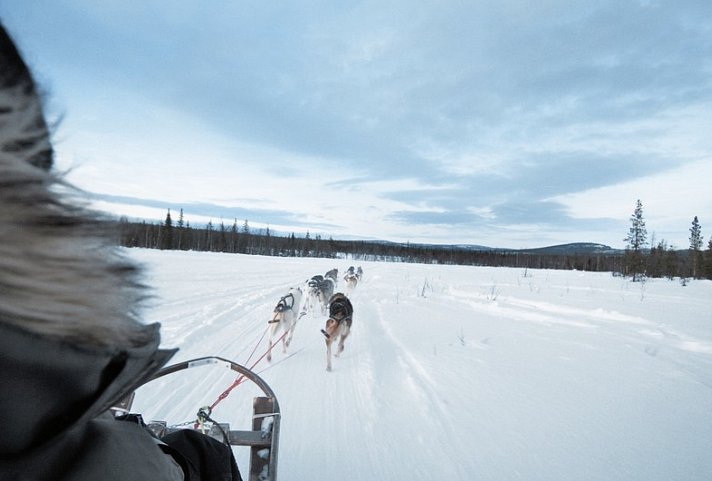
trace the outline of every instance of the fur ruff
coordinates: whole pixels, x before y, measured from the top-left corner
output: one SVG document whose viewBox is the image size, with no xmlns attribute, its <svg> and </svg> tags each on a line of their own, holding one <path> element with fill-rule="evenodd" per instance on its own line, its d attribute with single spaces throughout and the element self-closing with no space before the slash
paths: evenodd
<svg viewBox="0 0 712 481">
<path fill-rule="evenodd" d="M 49 129 L 44 118 L 42 104 L 29 71 L 6 33 L 0 25 L 0 321 L 42 335 L 91 346 L 141 346 L 153 337 L 153 331 L 138 321 L 138 306 L 145 293 L 138 279 L 139 272 L 135 266 L 121 257 L 107 223 L 78 203 L 78 193 L 49 170 L 53 160 Z"/>
</svg>

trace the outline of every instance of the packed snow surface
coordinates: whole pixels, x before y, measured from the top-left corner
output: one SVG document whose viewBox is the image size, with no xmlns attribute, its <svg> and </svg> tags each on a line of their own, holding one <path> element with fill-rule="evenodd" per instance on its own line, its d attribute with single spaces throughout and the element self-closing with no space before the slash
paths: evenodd
<svg viewBox="0 0 712 481">
<path fill-rule="evenodd" d="M 345 288 L 341 277 L 350 265 L 361 265 L 365 275 L 351 295 L 355 320 L 342 357 L 335 359 L 333 372 L 327 372 L 323 328 L 326 317 L 315 310 L 300 318 L 286 355 L 276 346 L 271 364 L 262 359 L 253 369 L 274 389 L 282 410 L 279 481 L 588 480 L 712 480 L 712 281 L 693 281 L 687 285 L 660 279 L 634 283 L 609 273 L 363 262 L 340 259 L 285 258 L 133 249 L 126 253 L 144 265 L 155 296 L 145 314 L 148 320 L 162 322 L 163 347 L 180 347 L 174 362 L 213 354 L 251 366 L 267 348 L 265 331 L 275 305 L 288 289 L 335 267 L 340 271 L 337 291 Z M 199 407 L 212 403 L 237 377 L 228 369 L 197 368 L 154 381 L 140 390 L 134 407 L 150 419 L 162 419 L 175 424 L 193 420 Z M 249 429 L 253 386 L 240 385 L 214 409 L 213 417 L 240 429 Z M 234 449 L 243 472 L 247 472 L 247 450 Z"/>
</svg>

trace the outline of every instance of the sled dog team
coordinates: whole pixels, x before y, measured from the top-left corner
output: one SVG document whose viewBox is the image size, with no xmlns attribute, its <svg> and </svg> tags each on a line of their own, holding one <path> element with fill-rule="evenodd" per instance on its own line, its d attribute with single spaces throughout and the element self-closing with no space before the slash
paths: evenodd
<svg viewBox="0 0 712 481">
<path fill-rule="evenodd" d="M 353 319 L 353 306 L 348 296 L 352 293 L 358 283 L 362 279 L 363 271 L 360 266 L 356 268 L 350 266 L 343 278 L 346 284 L 346 293 L 335 292 L 338 276 L 338 269 L 332 269 L 323 275 L 316 275 L 307 280 L 304 286 L 290 288 L 285 296 L 280 298 L 273 310 L 272 317 L 268 322 L 269 338 L 269 348 L 267 360 L 271 362 L 271 353 L 277 333 L 281 332 L 282 353 L 286 353 L 293 337 L 297 321 L 308 312 L 314 312 L 318 306 L 321 315 L 328 315 L 325 327 L 320 331 L 326 338 L 327 357 L 326 370 L 332 371 L 332 343 L 338 340 L 338 347 L 334 356 L 338 357 L 344 349 L 344 343 L 350 332 Z"/>
</svg>

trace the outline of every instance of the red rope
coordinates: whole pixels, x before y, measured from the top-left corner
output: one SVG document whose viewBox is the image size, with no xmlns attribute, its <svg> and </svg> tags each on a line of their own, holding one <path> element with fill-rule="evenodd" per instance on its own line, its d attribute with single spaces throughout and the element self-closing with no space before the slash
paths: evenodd
<svg viewBox="0 0 712 481">
<path fill-rule="evenodd" d="M 254 354 L 264 338 L 264 337 L 269 329 L 269 325 L 268 325 L 263 332 L 263 333 L 258 341 L 255 345 L 252 351 L 245 362 L 245 364 L 249 363 L 250 360 Z"/>
<path fill-rule="evenodd" d="M 245 376 L 241 374 L 232 384 L 232 385 L 222 393 L 210 407 L 210 412 L 224 399 L 229 395 L 232 390 L 242 383 L 245 378 Z M 271 352 L 271 346 L 248 368 L 252 371 L 256 365 L 265 357 Z M 287 335 L 289 331 L 287 330 L 276 340 L 278 341 L 274 342 L 272 347 L 277 344 Z"/>
</svg>

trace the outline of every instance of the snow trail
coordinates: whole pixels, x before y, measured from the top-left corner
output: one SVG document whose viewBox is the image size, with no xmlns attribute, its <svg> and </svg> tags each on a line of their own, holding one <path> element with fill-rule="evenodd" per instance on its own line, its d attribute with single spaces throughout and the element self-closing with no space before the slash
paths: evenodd
<svg viewBox="0 0 712 481">
<path fill-rule="evenodd" d="M 355 310 L 352 331 L 342 356 L 334 360 L 334 372 L 326 372 L 326 348 L 321 332 L 326 316 L 310 313 L 299 320 L 287 355 L 277 348 L 271 365 L 264 361 L 255 369 L 276 391 L 283 413 L 279 464 L 280 480 L 449 480 L 659 480 L 672 479 L 701 480 L 712 479 L 712 348 L 712 324 L 704 314 L 712 312 L 711 281 L 694 282 L 686 287 L 663 280 L 648 281 L 644 287 L 601 273 L 523 270 L 363 262 L 364 278 L 350 296 Z M 267 326 L 273 307 L 288 288 L 337 266 L 342 274 L 353 261 L 333 259 L 293 259 L 183 252 L 129 250 L 129 255 L 146 263 L 157 297 L 147 317 L 163 322 L 164 346 L 181 348 L 176 360 L 217 354 L 244 363 Z M 199 370 L 174 383 L 162 379 L 142 389 L 136 407 L 147 415 L 176 422 L 189 420 L 201 405 L 210 404 L 236 378 L 232 372 Z M 235 428 L 248 425 L 254 389 L 240 385 L 215 409 L 214 418 L 231 422 Z M 246 454 L 236 451 L 239 465 L 246 466 Z"/>
</svg>

